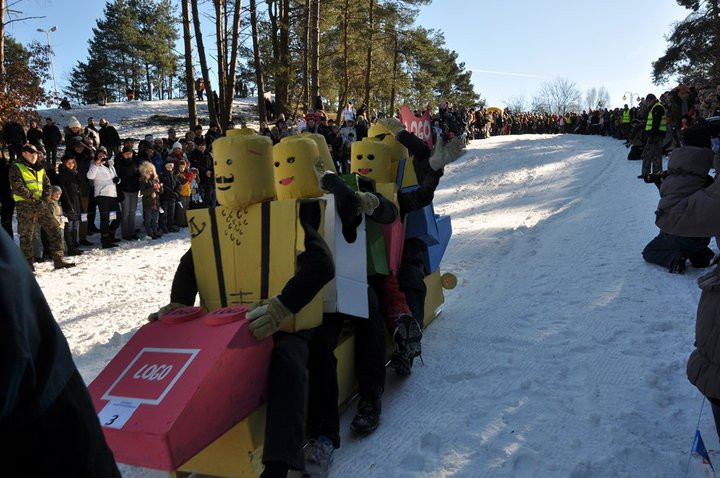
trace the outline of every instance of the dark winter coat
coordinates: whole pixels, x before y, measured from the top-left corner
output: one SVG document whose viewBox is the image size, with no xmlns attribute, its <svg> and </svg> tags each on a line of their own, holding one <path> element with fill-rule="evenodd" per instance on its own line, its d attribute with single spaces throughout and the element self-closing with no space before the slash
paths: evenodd
<svg viewBox="0 0 720 478">
<path fill-rule="evenodd" d="M 121 144 L 121 140 L 117 131 L 112 125 L 107 125 L 100 128 L 99 133 L 100 146 L 105 146 L 109 151 L 113 151 L 119 148 Z"/>
<path fill-rule="evenodd" d="M 163 190 L 163 189 L 158 180 L 154 178 L 152 179 L 143 178 L 141 177 L 139 181 L 139 189 L 141 193 L 143 209 L 159 209 L 160 203 L 160 196 Z"/>
<path fill-rule="evenodd" d="M 671 154 L 669 170 L 692 171 L 700 176 L 673 174 L 665 180 L 660 190 L 661 198 L 657 213 L 656 224 L 665 233 L 689 237 L 708 237 L 720 235 L 720 180 L 706 187 L 702 176 L 706 175 L 712 165 L 712 150 L 694 147 L 682 147 Z M 695 349 L 690 355 L 687 366 L 687 377 L 706 397 L 720 399 L 720 266 L 697 280 L 702 292 L 698 306 L 695 333 Z"/>
<path fill-rule="evenodd" d="M 79 220 L 79 215 L 82 211 L 80 201 L 80 187 L 79 174 L 77 170 L 70 170 L 61 164 L 59 170 L 56 180 L 56 184 L 61 187 L 63 192 L 60 198 L 62 208 L 69 220 Z"/>
<path fill-rule="evenodd" d="M 60 130 L 57 125 L 54 124 L 50 125 L 46 124 L 42 129 L 43 137 L 43 142 L 46 148 L 54 148 L 59 144 L 62 139 L 62 135 Z"/>
<path fill-rule="evenodd" d="M 214 182 L 212 174 L 214 170 L 212 155 L 207 150 L 203 153 L 196 149 L 194 149 L 189 158 L 191 167 L 196 168 L 198 171 L 199 185 L 213 185 Z M 208 177 L 206 173 L 210 171 L 212 176 Z"/>
<path fill-rule="evenodd" d="M 181 185 L 175 174 L 171 171 L 169 172 L 163 168 L 163 171 L 159 175 L 160 182 L 163 186 L 163 191 L 160 198 L 163 201 L 179 200 Z"/>
<path fill-rule="evenodd" d="M 137 162 L 132 158 L 126 159 L 121 155 L 117 157 L 115 164 L 116 173 L 121 180 L 117 187 L 124 193 L 128 193 L 137 195 L 139 188 L 139 179 L 140 179 Z"/>
<path fill-rule="evenodd" d="M 38 128 L 30 128 L 27 133 L 27 141 L 32 144 L 36 146 L 42 146 L 43 132 Z"/>
<path fill-rule="evenodd" d="M 73 149 L 67 150 L 62 160 L 67 157 L 72 157 L 76 159 L 77 169 L 79 174 L 80 188 L 80 192 L 81 196 L 88 197 L 92 195 L 92 182 L 86 178 L 91 162 L 93 162 L 93 156 L 89 149 L 84 148 L 80 154 L 76 153 Z"/>
<path fill-rule="evenodd" d="M 6 144 L 19 145 L 23 145 L 27 140 L 25 132 L 23 128 L 19 123 L 12 121 L 8 121 L 3 125 L 2 134 L 3 139 Z"/>
</svg>

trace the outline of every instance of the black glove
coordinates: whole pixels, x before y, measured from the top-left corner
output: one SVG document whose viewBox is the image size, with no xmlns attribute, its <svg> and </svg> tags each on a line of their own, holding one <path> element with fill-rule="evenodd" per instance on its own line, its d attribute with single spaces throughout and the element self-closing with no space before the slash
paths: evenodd
<svg viewBox="0 0 720 478">
<path fill-rule="evenodd" d="M 119 184 L 121 181 L 122 180 L 118 177 L 114 177 L 112 180 L 114 184 Z"/>
</svg>

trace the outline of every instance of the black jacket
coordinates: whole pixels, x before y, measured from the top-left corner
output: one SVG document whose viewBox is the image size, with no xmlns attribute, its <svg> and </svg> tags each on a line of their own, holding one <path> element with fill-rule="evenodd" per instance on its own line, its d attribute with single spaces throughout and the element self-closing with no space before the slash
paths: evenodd
<svg viewBox="0 0 720 478">
<path fill-rule="evenodd" d="M 334 265 L 331 252 L 318 231 L 320 224 L 320 212 L 318 203 L 314 201 L 303 203 L 300 208 L 300 221 L 305 233 L 305 251 L 298 255 L 297 261 L 298 267 L 295 275 L 287 282 L 279 296 L 280 301 L 293 313 L 297 313 L 311 301 L 314 297 L 334 276 Z M 181 259 L 173 281 L 171 293 L 171 302 L 181 303 L 193 306 L 198 290 L 195 278 L 192 250 L 189 250 Z"/>
<path fill-rule="evenodd" d="M 54 148 L 59 144 L 62 139 L 62 135 L 60 130 L 56 124 L 48 125 L 46 124 L 42 129 L 43 137 L 43 142 L 46 148 Z"/>
<path fill-rule="evenodd" d="M 62 188 L 62 194 L 60 199 L 64 214 L 71 220 L 79 220 L 79 214 L 81 213 L 80 196 L 80 187 L 79 174 L 77 170 L 71 171 L 61 164 L 59 170 L 56 180 L 56 184 Z"/>
<path fill-rule="evenodd" d="M 7 121 L 3 126 L 2 133 L 3 139 L 7 144 L 16 145 L 23 145 L 27 140 L 25 132 L 23 128 L 19 123 L 12 121 Z"/>
<path fill-rule="evenodd" d="M 409 191 L 402 191 L 398 193 L 398 201 L 400 208 L 400 214 L 403 216 L 415 210 L 421 209 L 431 203 L 434 197 L 434 192 L 438 185 L 443 173 L 442 169 L 438 171 L 434 171 L 429 164 L 429 160 L 431 153 L 429 146 L 423 141 L 413 134 L 403 130 L 398 136 L 397 140 L 407 148 L 411 157 L 416 175 L 418 180 L 419 188 Z M 441 137 L 440 141 L 444 141 Z"/>
<path fill-rule="evenodd" d="M 137 194 L 139 190 L 139 178 L 140 180 L 138 166 L 134 158 L 126 159 L 121 155 L 117 157 L 117 158 L 114 164 L 117 174 L 120 179 L 120 183 L 118 185 L 118 189 L 125 193 Z"/>
<path fill-rule="evenodd" d="M 36 146 L 42 146 L 43 134 L 42 130 L 38 128 L 29 129 L 27 133 L 27 141 Z"/>
<path fill-rule="evenodd" d="M 213 176 L 208 177 L 206 173 L 210 171 L 212 174 L 214 170 L 212 154 L 207 150 L 203 153 L 196 149 L 191 154 L 189 159 L 191 167 L 198 169 L 199 183 L 201 185 L 213 185 L 214 181 Z"/>
<path fill-rule="evenodd" d="M 104 146 L 110 151 L 115 150 L 120 147 L 121 141 L 119 135 L 117 131 L 112 125 L 107 125 L 100 128 L 99 133 L 100 142 L 100 146 Z"/>
<path fill-rule="evenodd" d="M 181 185 L 178 179 L 173 172 L 168 172 L 167 170 L 163 170 L 159 175 L 159 180 L 163 187 L 163 191 L 161 194 L 160 199 L 163 201 L 178 200 L 180 196 Z"/>
</svg>

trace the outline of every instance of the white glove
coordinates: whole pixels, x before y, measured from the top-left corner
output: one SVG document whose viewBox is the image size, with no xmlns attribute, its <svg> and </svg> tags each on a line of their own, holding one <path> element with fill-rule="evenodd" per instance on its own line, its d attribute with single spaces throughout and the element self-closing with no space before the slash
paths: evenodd
<svg viewBox="0 0 720 478">
<path fill-rule="evenodd" d="M 397 138 L 398 133 L 403 130 L 405 130 L 405 126 L 398 119 L 394 118 L 385 118 L 378 120 L 378 123 L 385 127 L 389 131 L 390 131 L 393 137 Z"/>
<path fill-rule="evenodd" d="M 440 139 L 437 143 L 434 151 L 429 160 L 429 164 L 434 171 L 437 171 L 441 169 L 449 163 L 454 161 L 461 156 L 465 147 L 464 135 L 455 137 L 446 144 Z"/>
</svg>

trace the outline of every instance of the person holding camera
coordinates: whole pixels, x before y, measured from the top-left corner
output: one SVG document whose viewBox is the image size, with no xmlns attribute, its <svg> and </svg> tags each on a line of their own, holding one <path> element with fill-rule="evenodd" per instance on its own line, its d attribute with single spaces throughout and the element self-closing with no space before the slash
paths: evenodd
<svg viewBox="0 0 720 478">
<path fill-rule="evenodd" d="M 89 169 L 87 173 L 87 178 L 93 182 L 93 188 L 96 202 L 100 211 L 100 222 L 101 242 L 102 248 L 112 248 L 118 246 L 114 243 L 120 241 L 114 238 L 114 231 L 111 231 L 109 215 L 111 210 L 116 210 L 117 200 L 117 190 L 116 186 L 120 181 L 115 169 L 113 160 L 107 158 L 108 155 L 106 147 L 102 146 L 97 150 L 94 161 L 90 165 Z"/>
</svg>

